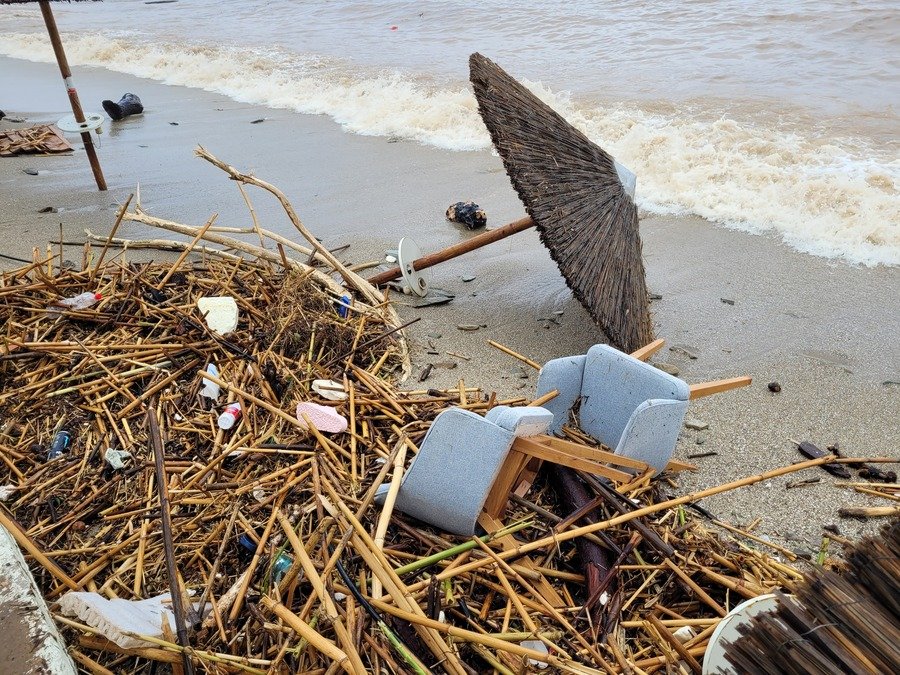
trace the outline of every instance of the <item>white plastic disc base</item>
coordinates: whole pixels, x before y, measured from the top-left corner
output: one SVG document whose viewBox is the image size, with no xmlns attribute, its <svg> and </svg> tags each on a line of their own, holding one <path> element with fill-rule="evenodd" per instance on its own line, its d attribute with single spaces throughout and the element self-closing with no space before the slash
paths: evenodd
<svg viewBox="0 0 900 675">
<path fill-rule="evenodd" d="M 66 133 L 81 133 L 93 131 L 99 128 L 104 123 L 104 117 L 96 113 L 85 113 L 85 122 L 76 122 L 74 115 L 69 115 L 61 119 L 57 123 L 57 127 L 62 131 Z"/>
<path fill-rule="evenodd" d="M 422 273 L 414 269 L 413 262 L 422 256 L 421 250 L 413 239 L 406 237 L 400 240 L 398 247 L 398 260 L 403 278 L 411 292 L 420 297 L 426 297 L 428 290 L 428 281 Z"/>
</svg>

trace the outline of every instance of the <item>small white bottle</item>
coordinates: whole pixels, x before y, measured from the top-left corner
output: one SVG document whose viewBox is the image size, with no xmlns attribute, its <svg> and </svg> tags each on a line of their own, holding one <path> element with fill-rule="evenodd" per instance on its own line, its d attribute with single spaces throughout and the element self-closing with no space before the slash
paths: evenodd
<svg viewBox="0 0 900 675">
<path fill-rule="evenodd" d="M 227 430 L 232 428 L 241 416 L 241 408 L 239 402 L 233 402 L 226 407 L 218 419 L 218 426 L 220 429 Z"/>
</svg>

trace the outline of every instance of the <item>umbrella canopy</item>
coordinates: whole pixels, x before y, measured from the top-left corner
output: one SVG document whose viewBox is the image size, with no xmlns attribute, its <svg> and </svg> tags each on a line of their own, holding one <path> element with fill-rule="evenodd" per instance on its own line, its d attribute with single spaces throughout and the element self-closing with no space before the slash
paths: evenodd
<svg viewBox="0 0 900 675">
<path fill-rule="evenodd" d="M 481 116 L 502 159 L 510 179 L 539 231 L 540 236 L 577 299 L 583 304 L 614 345 L 625 352 L 631 352 L 652 341 L 653 337 L 636 207 L 617 174 L 614 159 L 488 58 L 476 52 L 470 58 L 470 75 Z"/>
</svg>

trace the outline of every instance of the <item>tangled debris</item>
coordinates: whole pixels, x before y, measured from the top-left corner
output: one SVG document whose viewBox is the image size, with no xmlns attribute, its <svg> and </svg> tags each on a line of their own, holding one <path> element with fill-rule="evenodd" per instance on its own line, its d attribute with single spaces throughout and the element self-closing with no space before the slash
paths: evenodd
<svg viewBox="0 0 900 675">
<path fill-rule="evenodd" d="M 732 526 L 735 539 L 712 533 L 685 505 L 710 494 L 839 459 L 821 458 L 675 499 L 663 493 L 668 479 L 652 480 L 648 471 L 621 485 L 574 474 L 590 502 L 572 512 L 538 476 L 528 494 L 513 495 L 504 526 L 472 541 L 454 537 L 373 503 L 376 487 L 400 479 L 436 415 L 450 405 L 481 413 L 498 404 L 524 405 L 524 397 L 502 401 L 460 381 L 456 390 L 401 391 L 396 386 L 409 367 L 399 325 L 369 288 L 353 299 L 325 273 L 263 248 L 250 260 L 205 249 L 201 260 L 131 265 L 116 259 L 93 265 L 89 248 L 81 270 L 54 268 L 53 255 L 0 276 L 0 482 L 5 500 L 0 518 L 29 556 L 32 571 L 79 663 L 87 672 L 152 673 L 163 662 L 177 672 L 323 673 L 344 672 L 528 672 L 549 666 L 569 673 L 635 673 L 682 667 L 697 671 L 715 627 L 735 603 L 801 581 L 790 551 L 756 538 L 772 555 L 746 543 L 754 537 Z M 105 632 L 62 614 L 57 602 L 71 590 L 134 602 L 172 593 L 173 627 L 164 621 L 159 636 L 127 634 L 141 646 L 120 646 Z M 196 308 L 199 297 L 234 297 L 241 313 L 235 332 L 217 335 Z M 329 436 L 291 413 L 301 401 L 328 407 L 347 420 L 347 431 Z M 587 582 L 577 543 L 584 537 L 603 549 L 612 564 Z M 214 230 L 181 226 L 192 237 L 231 246 Z M 223 408 L 237 402 L 241 410 L 230 429 L 216 425 Z M 59 300 L 92 293 L 96 302 L 82 309 L 60 306 Z M 566 427 L 570 440 L 590 444 L 582 432 Z M 176 226 L 135 211 L 130 218 Z M 258 181 L 226 168 L 236 180 Z"/>
</svg>

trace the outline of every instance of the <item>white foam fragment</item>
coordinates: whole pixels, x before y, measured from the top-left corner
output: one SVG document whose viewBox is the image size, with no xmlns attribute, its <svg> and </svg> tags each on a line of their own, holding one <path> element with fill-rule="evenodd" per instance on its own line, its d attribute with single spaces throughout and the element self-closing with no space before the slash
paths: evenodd
<svg viewBox="0 0 900 675">
<path fill-rule="evenodd" d="M 174 615 L 167 605 L 170 600 L 170 593 L 139 601 L 131 601 L 120 599 L 110 600 L 94 592 L 78 592 L 70 591 L 61 597 L 59 602 L 61 614 L 76 618 L 94 629 L 120 647 L 127 648 L 154 647 L 154 643 L 135 637 L 129 634 L 143 635 L 163 639 L 162 625 L 165 618 L 170 628 L 175 628 Z"/>
<path fill-rule="evenodd" d="M 205 315 L 205 319 L 209 328 L 220 335 L 224 335 L 235 330 L 238 322 L 238 307 L 236 301 L 231 296 L 206 296 L 197 299 L 197 306 L 201 313 Z"/>
</svg>

